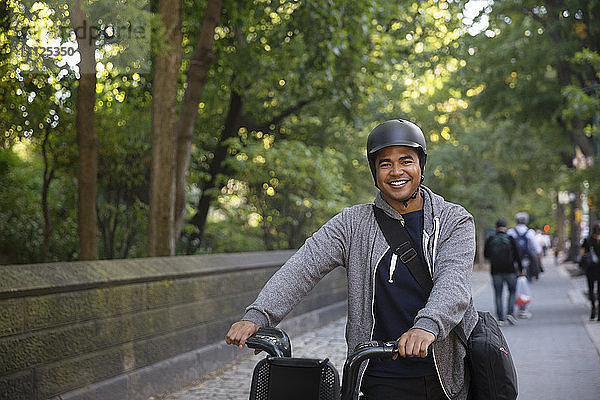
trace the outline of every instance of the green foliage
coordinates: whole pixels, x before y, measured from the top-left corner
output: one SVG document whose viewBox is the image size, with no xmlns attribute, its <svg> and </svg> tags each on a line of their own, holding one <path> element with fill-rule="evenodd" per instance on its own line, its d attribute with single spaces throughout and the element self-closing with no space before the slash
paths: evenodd
<svg viewBox="0 0 600 400">
<path fill-rule="evenodd" d="M 600 49 L 593 51 L 586 48 L 581 51 L 576 53 L 573 57 L 573 63 L 586 69 L 589 68 L 596 72 L 592 80 L 587 80 L 582 87 L 574 84 L 566 86 L 563 90 L 563 95 L 566 100 L 566 106 L 562 111 L 562 118 L 569 120 L 580 120 L 587 121 L 583 131 L 587 137 L 593 138 L 595 155 L 600 151 L 600 102 L 599 98 L 600 64 Z"/>
<path fill-rule="evenodd" d="M 312 147 L 296 141 L 288 141 L 266 151 L 259 145 L 250 150 L 246 170 L 246 180 L 248 187 L 248 200 L 262 229 L 266 249 L 297 248 L 302 244 L 307 235 L 312 233 L 348 203 L 344 195 L 343 170 L 344 155 L 331 148 Z"/>
<path fill-rule="evenodd" d="M 292 140 L 277 143 L 272 147 L 265 148 L 264 143 L 258 143 L 249 147 L 247 153 L 239 154 L 237 160 L 243 170 L 243 180 L 230 179 L 227 185 L 222 188 L 219 200 L 210 224 L 218 224 L 224 228 L 226 234 L 208 233 L 205 245 L 212 250 L 219 247 L 231 251 L 236 245 L 234 238 L 240 238 L 253 249 L 277 249 L 298 248 L 309 235 L 345 206 L 350 205 L 344 174 L 345 155 L 332 148 L 323 149 Z"/>
<path fill-rule="evenodd" d="M 0 151 L 0 205 L 1 203 L 0 214 L 0 253 L 3 259 L 19 262 L 37 258 L 36 246 L 40 243 L 34 239 L 40 237 L 41 229 L 41 217 L 39 209 L 36 205 L 37 189 L 34 183 L 35 177 L 30 169 L 26 168 L 16 155 L 10 150 Z"/>
<path fill-rule="evenodd" d="M 27 263 L 39 261 L 42 244 L 43 218 L 40 207 L 41 177 L 39 163 L 34 160 L 25 161 L 11 150 L 0 150 L 0 157 L 0 222 L 0 261 L 14 263 Z M 66 180 L 62 180 L 54 186 L 50 196 L 51 201 L 50 208 L 56 217 L 52 236 L 49 261 L 57 261 L 72 260 L 76 258 L 77 239 L 76 210 L 76 192 L 74 186 Z M 22 146 L 23 157 L 28 155 Z"/>
<path fill-rule="evenodd" d="M 592 209 L 600 203 L 598 166 L 579 171 L 568 168 L 577 142 L 588 157 L 593 139 L 599 135 L 597 84 L 599 65 L 597 2 L 496 1 L 481 12 L 489 18 L 489 26 L 474 36 L 467 34 L 463 19 L 465 1 L 342 0 L 314 2 L 256 0 L 226 1 L 215 33 L 214 62 L 206 81 L 196 123 L 188 181 L 188 218 L 197 214 L 201 195 L 214 195 L 202 241 L 195 237 L 201 230 L 196 225 L 186 224 L 177 253 L 240 251 L 298 247 L 308 235 L 345 206 L 372 200 L 375 191 L 365 155 L 366 135 L 378 123 L 389 118 L 409 118 L 424 129 L 429 151 L 425 183 L 451 201 L 463 204 L 476 218 L 477 227 L 491 226 L 500 215 L 510 220 L 518 210 L 528 211 L 536 228 L 552 221 L 556 191 L 577 192 L 587 180 Z M 23 27 L 51 19 L 66 28 L 69 23 L 64 4 L 51 0 L 46 7 L 17 9 L 12 1 L 10 17 L 0 18 L 0 148 L 7 149 L 0 154 L 0 251 L 13 263 L 39 260 L 42 230 L 41 192 L 44 178 L 49 180 L 49 208 L 52 225 L 49 260 L 75 259 L 77 154 L 72 96 L 77 88 L 76 68 L 31 62 L 27 69 L 16 52 L 26 44 Z M 151 111 L 150 40 L 130 36 L 116 44 L 106 30 L 97 42 L 99 59 L 96 116 L 99 141 L 98 208 L 101 258 L 144 256 L 146 243 Z M 83 2 L 93 21 L 104 20 L 105 27 L 133 21 L 132 27 L 157 32 L 157 14 L 150 13 L 146 1 L 124 2 Z M 183 100 L 184 82 L 206 5 L 204 0 L 184 1 L 183 42 L 184 55 L 177 101 Z M 16 157 L 11 150 L 17 142 L 29 157 Z M 154 52 L 169 50 L 153 35 Z M 53 34 L 67 44 L 68 28 Z M 225 160 L 217 167 L 213 161 L 224 148 Z"/>
<path fill-rule="evenodd" d="M 97 129 L 99 133 L 98 198 L 98 214 L 100 238 L 100 257 L 105 258 L 117 258 L 138 257 L 146 255 L 146 239 L 150 159 L 151 129 L 150 113 L 151 103 L 145 77 L 137 74 L 114 74 L 103 73 L 104 78 L 98 88 L 104 89 L 98 95 Z"/>
<path fill-rule="evenodd" d="M 450 132 L 462 132 L 454 136 L 459 146 L 469 142 L 467 136 L 474 135 L 493 153 L 469 153 L 477 162 L 472 166 L 483 181 L 491 180 L 494 184 L 487 201 L 476 201 L 477 205 L 471 209 L 476 216 L 489 205 L 494 212 L 510 216 L 521 210 L 530 212 L 534 226 L 540 221 L 551 221 L 554 217 L 553 203 L 559 190 L 570 190 L 565 182 L 579 179 L 573 187 L 579 187 L 582 181 L 570 168 L 576 145 L 587 155 L 590 150 L 590 138 L 593 133 L 593 111 L 597 103 L 585 92 L 596 77 L 593 72 L 597 67 L 589 68 L 594 59 L 593 54 L 583 49 L 597 39 L 599 32 L 593 19 L 597 12 L 597 2 L 568 1 L 562 2 L 496 1 L 483 12 L 489 19 L 489 26 L 475 36 L 464 35 L 460 40 L 459 52 L 467 64 L 450 83 L 458 88 L 469 105 L 458 119 L 448 120 L 459 124 L 450 127 Z M 479 195 L 468 192 L 465 186 L 460 202 L 468 204 Z M 440 179 L 444 190 L 457 190 L 445 179 Z M 477 135 L 479 129 L 484 129 L 488 134 Z"/>
</svg>

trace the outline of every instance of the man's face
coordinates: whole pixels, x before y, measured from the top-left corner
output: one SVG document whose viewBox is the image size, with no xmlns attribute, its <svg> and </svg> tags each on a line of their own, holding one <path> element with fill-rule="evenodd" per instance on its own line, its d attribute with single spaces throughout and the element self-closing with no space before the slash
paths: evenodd
<svg viewBox="0 0 600 400">
<path fill-rule="evenodd" d="M 421 169 L 419 163 L 419 159 L 417 150 L 411 147 L 403 146 L 392 146 L 381 149 L 377 154 L 375 160 L 377 185 L 381 191 L 384 198 L 387 202 L 395 208 L 403 201 L 408 199 L 419 187 L 421 180 Z"/>
</svg>

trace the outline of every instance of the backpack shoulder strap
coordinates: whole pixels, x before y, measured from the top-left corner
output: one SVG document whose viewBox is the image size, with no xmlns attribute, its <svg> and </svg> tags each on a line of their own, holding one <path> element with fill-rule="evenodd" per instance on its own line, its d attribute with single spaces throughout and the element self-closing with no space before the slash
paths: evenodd
<svg viewBox="0 0 600 400">
<path fill-rule="evenodd" d="M 431 277 L 423 262 L 419 256 L 406 229 L 401 222 L 390 217 L 381 209 L 373 205 L 376 220 L 388 243 L 392 250 L 407 267 L 410 273 L 425 292 L 428 297 L 433 287 L 433 282 Z"/>
</svg>

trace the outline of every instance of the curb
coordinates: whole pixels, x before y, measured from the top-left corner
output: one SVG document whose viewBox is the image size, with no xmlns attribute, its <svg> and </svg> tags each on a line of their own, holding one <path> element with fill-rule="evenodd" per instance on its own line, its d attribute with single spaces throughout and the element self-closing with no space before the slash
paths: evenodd
<svg viewBox="0 0 600 400">
<path fill-rule="evenodd" d="M 582 323 L 599 356 L 600 356 L 600 321 L 594 320 L 589 320 L 589 314 L 590 304 L 588 299 L 585 294 L 587 291 L 587 284 L 585 276 L 576 274 L 579 272 L 579 268 L 577 264 L 570 262 L 563 262 L 557 267 L 562 275 L 568 278 L 570 282 L 571 288 L 568 293 L 568 297 L 573 304 L 582 305 L 586 307 L 586 313 L 582 317 Z"/>
</svg>

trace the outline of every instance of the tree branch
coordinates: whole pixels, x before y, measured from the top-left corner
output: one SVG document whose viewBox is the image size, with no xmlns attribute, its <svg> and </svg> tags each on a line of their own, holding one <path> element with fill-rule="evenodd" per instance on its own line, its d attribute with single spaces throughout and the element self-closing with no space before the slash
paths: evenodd
<svg viewBox="0 0 600 400">
<path fill-rule="evenodd" d="M 246 120 L 246 126 L 249 130 L 254 131 L 270 131 L 270 125 L 278 125 L 282 121 L 289 116 L 298 112 L 305 106 L 311 103 L 316 100 L 316 97 L 312 97 L 307 99 L 299 101 L 298 103 L 287 108 L 282 111 L 278 114 L 274 116 L 269 120 L 261 123 L 253 124 L 250 120 Z"/>
</svg>

